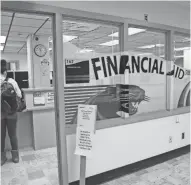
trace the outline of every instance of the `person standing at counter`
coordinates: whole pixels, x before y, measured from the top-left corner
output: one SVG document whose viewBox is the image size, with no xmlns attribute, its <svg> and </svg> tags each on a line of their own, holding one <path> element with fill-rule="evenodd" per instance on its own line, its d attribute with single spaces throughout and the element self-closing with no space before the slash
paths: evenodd
<svg viewBox="0 0 191 185">
<path fill-rule="evenodd" d="M 13 111 L 14 110 L 13 106 L 14 107 L 18 105 L 14 105 L 18 102 L 14 102 L 14 97 L 11 101 L 10 103 L 10 99 L 4 100 L 5 97 L 3 93 L 7 94 L 7 97 L 11 95 L 8 93 L 10 93 L 20 98 L 22 98 L 21 90 L 20 89 L 17 83 L 14 79 L 10 78 L 7 78 L 7 64 L 6 60 L 1 59 L 1 73 L 0 77 L 1 89 L 1 167 L 7 160 L 5 149 L 5 147 L 6 129 L 8 130 L 8 134 L 9 136 L 12 149 L 11 152 L 12 156 L 12 160 L 14 163 L 18 163 L 19 161 L 18 143 L 17 134 L 17 111 Z M 11 111 L 7 111 L 9 108 Z"/>
</svg>

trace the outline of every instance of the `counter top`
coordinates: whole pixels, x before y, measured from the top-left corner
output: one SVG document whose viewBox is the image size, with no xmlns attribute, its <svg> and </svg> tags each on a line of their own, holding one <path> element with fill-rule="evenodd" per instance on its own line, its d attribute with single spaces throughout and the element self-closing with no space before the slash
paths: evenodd
<svg viewBox="0 0 191 185">
<path fill-rule="evenodd" d="M 47 87 L 45 88 L 24 88 L 23 91 L 26 92 L 32 92 L 45 91 L 52 91 L 55 89 L 52 87 Z"/>
</svg>

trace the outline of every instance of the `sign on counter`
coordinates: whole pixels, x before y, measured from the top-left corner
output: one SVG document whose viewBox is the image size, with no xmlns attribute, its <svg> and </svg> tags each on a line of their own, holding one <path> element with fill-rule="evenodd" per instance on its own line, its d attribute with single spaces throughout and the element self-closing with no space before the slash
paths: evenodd
<svg viewBox="0 0 191 185">
<path fill-rule="evenodd" d="M 75 154 L 78 155 L 82 156 L 91 157 L 93 148 L 93 142 L 95 134 L 95 128 L 96 118 L 97 106 L 95 105 L 84 105 L 80 104 L 79 106 L 78 104 L 78 111 L 77 122 L 76 141 L 76 147 Z"/>
<path fill-rule="evenodd" d="M 47 97 L 47 103 L 49 104 L 50 103 L 54 103 L 54 92 L 48 92 Z"/>
<path fill-rule="evenodd" d="M 35 106 L 40 105 L 45 105 L 45 96 L 43 92 L 34 92 L 33 95 L 33 101 Z"/>
</svg>

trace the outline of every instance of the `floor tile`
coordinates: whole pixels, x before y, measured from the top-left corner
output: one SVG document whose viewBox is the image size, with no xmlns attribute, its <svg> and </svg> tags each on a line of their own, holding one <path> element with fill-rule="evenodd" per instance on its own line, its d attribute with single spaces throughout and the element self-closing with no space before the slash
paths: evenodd
<svg viewBox="0 0 191 185">
<path fill-rule="evenodd" d="M 35 151 L 29 150 L 23 150 L 20 152 L 21 160 L 18 164 L 12 163 L 11 156 L 10 152 L 7 153 L 8 161 L 1 169 L 1 184 L 4 185 L 58 185 L 58 170 L 57 153 L 56 148 L 52 148 L 48 149 Z M 136 172 L 134 173 L 125 175 L 117 179 L 107 182 L 106 182 L 101 185 L 190 185 L 190 154 L 186 154 L 181 156 L 156 165 Z"/>
</svg>

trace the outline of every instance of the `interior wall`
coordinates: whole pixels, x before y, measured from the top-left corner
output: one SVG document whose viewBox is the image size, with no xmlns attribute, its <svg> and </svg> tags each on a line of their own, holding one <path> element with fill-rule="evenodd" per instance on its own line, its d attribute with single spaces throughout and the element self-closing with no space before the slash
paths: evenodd
<svg viewBox="0 0 191 185">
<path fill-rule="evenodd" d="M 26 54 L 21 54 L 7 53 L 2 53 L 1 56 L 1 58 L 6 60 L 9 61 L 14 60 L 18 60 L 19 62 L 19 67 L 20 69 L 18 70 L 24 71 L 28 71 L 27 56 Z"/>
<path fill-rule="evenodd" d="M 173 150 L 190 144 L 190 114 L 181 114 L 183 115 L 174 116 L 142 122 L 116 127 L 111 128 L 103 129 L 96 131 L 96 135 L 94 145 L 93 155 L 91 159 L 87 159 L 87 166 L 86 177 L 92 176 L 98 174 L 130 164 Z M 69 182 L 75 181 L 79 179 L 80 169 L 80 157 L 74 154 L 76 140 L 75 135 L 68 135 L 67 138 L 68 162 L 69 166 Z M 182 139 L 182 135 L 183 131 L 185 134 L 185 139 Z M 172 143 L 169 143 L 169 139 L 170 135 L 172 138 Z M 179 123 L 176 122 L 178 116 Z"/>
<path fill-rule="evenodd" d="M 179 27 L 183 28 L 190 29 L 190 5 L 189 1 L 184 2 L 168 1 L 59 1 L 55 3 L 55 1 L 35 1 L 32 3 L 36 3 L 55 6 L 74 9 L 79 10 L 92 12 L 118 16 L 140 20 L 144 20 L 144 14 L 148 14 L 148 18 L 149 22 L 157 23 Z"/>
</svg>

